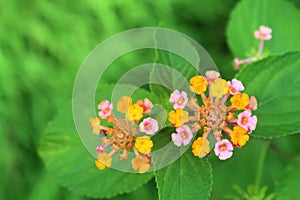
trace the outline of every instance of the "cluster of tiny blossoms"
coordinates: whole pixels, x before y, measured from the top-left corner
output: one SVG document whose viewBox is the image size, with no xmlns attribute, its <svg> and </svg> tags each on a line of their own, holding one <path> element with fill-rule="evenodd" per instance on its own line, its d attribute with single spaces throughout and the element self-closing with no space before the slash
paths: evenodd
<svg viewBox="0 0 300 200">
<path fill-rule="evenodd" d="M 146 173 L 152 165 L 151 157 L 149 154 L 153 146 L 153 143 L 150 137 L 158 131 L 159 127 L 156 120 L 148 116 L 151 111 L 153 104 L 149 99 L 139 100 L 135 103 L 133 103 L 131 98 L 127 96 L 123 96 L 117 104 L 117 111 L 124 114 L 124 119 L 118 119 L 112 114 L 113 106 L 108 100 L 102 101 L 98 106 L 98 116 L 101 118 L 90 118 L 90 124 L 94 134 L 101 136 L 101 143 L 96 147 L 97 157 L 95 164 L 100 170 L 111 167 L 112 163 L 112 156 L 116 154 L 119 151 L 123 151 L 119 155 L 120 160 L 128 160 L 128 151 L 133 151 L 136 157 L 131 160 L 132 168 L 140 173 Z M 101 125 L 101 119 L 112 125 L 108 126 Z"/>
<path fill-rule="evenodd" d="M 261 55 L 263 51 L 265 41 L 270 40 L 271 40 L 272 36 L 272 29 L 269 27 L 261 25 L 259 28 L 259 30 L 255 30 L 254 33 L 254 37 L 260 41 L 257 53 L 256 54 L 254 57 L 247 58 L 240 60 L 238 58 L 234 58 L 234 68 L 235 70 L 239 70 L 241 66 L 241 65 L 246 64 L 253 61 L 257 60 Z"/>
<path fill-rule="evenodd" d="M 190 144 L 195 134 L 203 132 L 202 136 L 198 137 L 192 144 L 192 151 L 194 155 L 202 158 L 209 154 L 210 150 L 213 145 L 209 138 L 213 136 L 216 140 L 214 147 L 214 153 L 222 160 L 228 159 L 232 156 L 234 147 L 243 147 L 249 139 L 249 135 L 256 127 L 257 121 L 257 117 L 252 115 L 252 111 L 257 109 L 257 102 L 255 97 L 249 97 L 248 94 L 242 92 L 244 89 L 242 82 L 236 79 L 227 82 L 219 77 L 219 73 L 215 71 L 207 71 L 205 76 L 195 76 L 190 79 L 190 87 L 191 91 L 200 96 L 202 100 L 202 105 L 198 104 L 195 98 L 188 99 L 187 92 L 176 90 L 170 95 L 170 102 L 173 103 L 173 110 L 169 112 L 169 120 L 176 128 L 176 132 L 171 135 L 174 145 L 178 146 Z"/>
</svg>

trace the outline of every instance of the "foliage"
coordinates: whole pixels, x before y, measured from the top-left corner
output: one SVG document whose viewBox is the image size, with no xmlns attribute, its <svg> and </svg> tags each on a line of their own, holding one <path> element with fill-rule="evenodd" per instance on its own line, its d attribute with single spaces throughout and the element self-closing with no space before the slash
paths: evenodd
<svg viewBox="0 0 300 200">
<path fill-rule="evenodd" d="M 299 97 L 298 96 L 300 78 L 298 73 L 300 62 L 299 58 L 300 54 L 298 53 L 288 53 L 282 55 L 272 56 L 243 68 L 236 76 L 238 79 L 242 80 L 246 87 L 247 92 L 257 97 L 259 104 L 258 109 L 256 114 L 260 117 L 258 127 L 253 135 L 263 137 L 271 138 L 291 134 L 295 134 L 300 132 L 299 120 L 297 117 L 300 113 L 300 109 L 295 103 Z"/>
<path fill-rule="evenodd" d="M 1 199 L 87 199 L 93 198 L 128 199 L 167 199 L 171 197 L 185 199 L 224 199 L 235 192 L 232 186 L 237 184 L 239 188 L 250 188 L 234 197 L 258 195 L 267 199 L 264 186 L 268 186 L 268 193 L 275 194 L 275 199 L 294 199 L 297 195 L 297 188 L 300 179 L 299 166 L 300 139 L 299 134 L 299 107 L 297 103 L 299 87 L 299 28 L 298 24 L 300 12 L 293 2 L 285 0 L 251 0 L 231 1 L 206 0 L 199 2 L 192 1 L 168 0 L 156 2 L 150 1 L 119 0 L 115 1 L 77 1 L 73 3 L 65 1 L 15 1 L 1 0 L 0 5 L 0 139 L 1 165 L 0 180 L 1 185 L 0 194 Z M 222 76 L 228 79 L 236 77 L 245 83 L 247 93 L 257 96 L 259 107 L 256 114 L 259 119 L 257 130 L 252 133 L 253 138 L 245 148 L 236 151 L 232 159 L 222 162 L 210 156 L 206 159 L 200 159 L 192 155 L 189 148 L 181 158 L 169 166 L 155 173 L 155 181 L 151 173 L 143 175 L 129 174 L 112 170 L 98 172 L 94 166 L 94 160 L 81 144 L 76 132 L 72 119 L 70 102 L 74 80 L 80 65 L 88 53 L 100 42 L 121 31 L 143 26 L 161 26 L 183 32 L 198 41 L 210 54 L 219 68 Z M 164 64 L 172 66 L 188 78 L 198 72 L 192 71 L 185 71 L 188 63 L 172 54 L 161 51 L 144 50 L 139 52 L 132 52 L 116 60 L 105 73 L 102 83 L 115 83 L 123 74 L 134 66 L 159 60 Z M 233 69 L 231 60 L 233 56 L 245 57 L 252 56 L 258 45 L 258 41 L 254 39 L 253 32 L 261 23 L 273 28 L 273 39 L 266 44 L 266 49 L 263 54 L 264 59 L 245 66 L 237 74 Z M 163 89 L 154 85 L 145 86 L 147 96 L 151 90 L 155 94 L 168 111 L 168 95 L 161 97 Z M 169 143 L 170 137 L 156 138 Z M 170 128 L 166 131 L 169 136 L 174 129 Z M 226 23 L 228 25 L 226 31 L 228 48 L 226 43 L 225 32 Z M 227 49 L 232 50 L 232 56 Z"/>
</svg>

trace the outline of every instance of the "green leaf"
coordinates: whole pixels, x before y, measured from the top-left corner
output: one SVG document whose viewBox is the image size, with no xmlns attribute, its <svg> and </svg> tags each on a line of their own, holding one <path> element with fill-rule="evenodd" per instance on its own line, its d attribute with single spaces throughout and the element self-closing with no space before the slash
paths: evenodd
<svg viewBox="0 0 300 200">
<path fill-rule="evenodd" d="M 167 127 L 161 130 L 160 131 L 160 132 L 156 134 L 151 138 L 154 144 L 153 149 L 153 151 L 160 149 L 167 145 L 167 144 L 171 142 L 171 134 L 175 132 L 175 128 L 173 127 Z M 160 154 L 161 156 L 164 154 Z M 164 153 L 166 153 L 165 151 Z"/>
<path fill-rule="evenodd" d="M 300 66 L 300 52 L 294 52 L 282 55 L 272 56 L 260 61 L 244 67 L 237 75 L 237 79 L 241 80 L 245 86 L 245 92 L 256 97 L 258 101 L 258 109 L 254 113 L 258 118 L 258 122 L 256 130 L 251 135 L 268 138 L 298 133 L 300 132 L 300 104 L 298 103 L 300 96 L 300 76 L 299 72 Z"/>
<path fill-rule="evenodd" d="M 260 42 L 254 36 L 254 31 L 258 29 L 260 25 L 263 25 L 271 27 L 273 31 L 271 40 L 265 42 L 265 48 L 272 53 L 280 53 L 289 51 L 300 50 L 300 42 L 299 38 L 300 28 L 299 24 L 300 18 L 300 11 L 290 2 L 283 0 L 243 0 L 235 7 L 231 14 L 227 30 L 227 37 L 229 46 L 233 54 L 239 58 L 250 57 L 257 51 Z"/>
<path fill-rule="evenodd" d="M 194 43 L 191 39 L 184 36 L 174 34 L 166 34 L 165 32 L 158 30 L 155 36 L 156 43 L 158 48 L 160 48 L 156 50 L 156 65 L 154 65 L 152 71 L 150 75 L 150 89 L 156 96 L 160 98 L 162 106 L 164 106 L 168 111 L 172 107 L 169 101 L 170 94 L 177 89 L 181 91 L 186 91 L 189 96 L 194 95 L 190 92 L 189 87 L 190 87 L 189 80 L 192 76 L 198 75 L 205 72 L 210 69 L 215 69 L 216 67 L 214 63 L 206 51 L 199 45 Z"/>
<path fill-rule="evenodd" d="M 212 186 L 212 169 L 210 164 L 207 159 L 200 159 L 192 155 L 192 152 L 188 150 L 182 157 L 167 167 L 161 170 L 157 171 L 155 175 L 159 194 L 159 199 L 163 200 L 166 199 L 171 199 L 175 200 L 180 199 L 189 200 L 196 199 L 194 200 L 203 199 L 209 199 Z"/>
<path fill-rule="evenodd" d="M 53 174 L 62 185 L 83 195 L 95 198 L 106 198 L 114 196 L 118 194 L 127 193 L 135 190 L 147 182 L 153 177 L 153 173 L 143 174 L 144 175 L 138 174 L 126 173 L 112 169 L 98 170 L 94 163 L 95 159 L 87 150 L 80 139 L 74 124 L 72 113 L 71 103 L 66 106 L 48 126 L 44 134 L 42 135 L 39 147 L 39 154 L 45 163 L 50 172 Z M 103 100 L 109 98 L 110 94 L 113 90 L 113 86 L 104 86 L 101 90 L 99 100 Z M 142 93 L 149 95 L 150 93 L 141 89 L 138 90 Z M 130 86 L 123 86 L 124 88 L 128 88 Z M 92 134 L 91 132 L 87 132 L 87 134 Z"/>
<path fill-rule="evenodd" d="M 299 162 L 292 164 L 290 164 L 286 169 L 284 174 L 281 179 L 277 182 L 276 187 L 276 198 L 277 200 L 296 199 L 299 195 L 300 175 L 300 169 L 299 171 L 300 165 L 300 157 L 298 157 L 297 160 Z"/>
<path fill-rule="evenodd" d="M 127 194 L 119 195 L 110 199 L 111 200 L 130 200 L 141 199 L 143 197 L 142 199 L 144 200 L 157 200 L 158 198 L 157 190 L 155 181 L 153 179 L 146 184 L 139 188 L 135 191 L 131 193 Z"/>
</svg>

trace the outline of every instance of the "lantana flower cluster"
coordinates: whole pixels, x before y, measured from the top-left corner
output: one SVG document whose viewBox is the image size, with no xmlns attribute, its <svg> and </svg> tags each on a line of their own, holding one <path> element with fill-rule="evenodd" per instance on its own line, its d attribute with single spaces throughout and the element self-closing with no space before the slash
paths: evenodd
<svg viewBox="0 0 300 200">
<path fill-rule="evenodd" d="M 241 60 L 237 58 L 234 58 L 234 68 L 235 70 L 239 70 L 241 66 L 241 65 L 249 63 L 254 61 L 260 58 L 261 55 L 263 51 L 265 43 L 265 41 L 271 40 L 272 38 L 272 29 L 269 27 L 262 25 L 259 28 L 259 30 L 255 30 L 254 33 L 254 37 L 260 41 L 258 49 L 256 54 L 254 57 L 246 58 Z"/>
<path fill-rule="evenodd" d="M 221 78 L 219 73 L 215 71 L 207 71 L 205 76 L 195 76 L 190 79 L 190 87 L 191 91 L 198 95 L 203 103 L 198 104 L 196 98 L 192 97 L 188 99 L 188 94 L 184 91 L 175 90 L 170 97 L 170 102 L 173 103 L 173 110 L 169 112 L 169 122 L 176 127 L 176 132 L 171 135 L 174 145 L 179 146 L 188 146 L 196 135 L 203 133 L 192 143 L 192 151 L 195 156 L 202 158 L 210 153 L 211 148 L 214 148 L 214 153 L 222 160 L 228 159 L 232 156 L 234 147 L 243 147 L 249 139 L 249 135 L 256 128 L 257 118 L 252 112 L 257 109 L 257 102 L 255 96 L 249 97 L 249 94 L 243 92 L 244 88 L 242 82 L 234 78 L 233 80 L 227 81 Z M 215 142 L 210 138 L 215 138 Z"/>
<path fill-rule="evenodd" d="M 159 129 L 158 122 L 147 114 L 149 114 L 153 106 L 152 102 L 146 98 L 133 103 L 131 97 L 127 96 L 123 96 L 117 103 L 117 111 L 124 114 L 124 118 L 119 119 L 114 116 L 112 112 L 114 106 L 107 100 L 102 101 L 98 106 L 98 117 L 94 118 L 90 118 L 90 126 L 93 130 L 94 134 L 101 136 L 101 143 L 96 147 L 97 159 L 95 163 L 100 170 L 111 167 L 112 163 L 112 156 L 121 151 L 119 155 L 119 160 L 127 160 L 129 151 L 134 152 L 135 156 L 131 161 L 132 168 L 140 173 L 145 173 L 153 165 L 150 154 L 153 144 L 150 136 L 155 134 Z M 106 121 L 107 126 L 101 125 L 101 121 Z"/>
</svg>

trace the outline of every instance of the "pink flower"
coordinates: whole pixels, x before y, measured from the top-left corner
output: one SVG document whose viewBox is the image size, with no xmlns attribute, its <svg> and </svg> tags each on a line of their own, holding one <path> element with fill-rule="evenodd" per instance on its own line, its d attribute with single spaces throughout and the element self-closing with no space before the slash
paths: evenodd
<svg viewBox="0 0 300 200">
<path fill-rule="evenodd" d="M 272 37 L 271 32 L 272 34 L 272 29 L 266 26 L 261 25 L 259 28 L 259 30 L 257 30 L 254 32 L 254 36 L 258 39 L 263 40 L 270 40 Z"/>
<path fill-rule="evenodd" d="M 253 132 L 251 131 L 255 130 L 257 122 L 257 117 L 255 116 L 250 116 L 253 114 L 249 111 L 247 110 L 243 112 L 238 115 L 238 119 L 237 124 L 241 127 L 245 129 L 249 132 Z"/>
<path fill-rule="evenodd" d="M 96 150 L 96 152 L 101 153 L 105 152 L 105 148 L 101 145 L 97 145 Z"/>
<path fill-rule="evenodd" d="M 137 101 L 137 104 L 141 106 L 143 109 L 143 114 L 145 114 L 150 113 L 153 106 L 152 102 L 147 98 L 145 98 L 143 102 L 142 100 Z"/>
<path fill-rule="evenodd" d="M 241 63 L 239 59 L 238 58 L 234 58 L 233 62 L 234 60 L 234 68 L 235 70 L 239 70 L 240 68 Z"/>
<path fill-rule="evenodd" d="M 249 101 L 249 106 L 248 104 L 247 109 L 253 110 L 257 110 L 257 101 L 255 97 L 253 96 L 252 95 Z"/>
<path fill-rule="evenodd" d="M 170 100 L 169 101 L 173 103 L 174 103 L 173 107 L 176 111 L 177 108 L 183 109 L 186 105 L 188 101 L 187 94 L 187 93 L 183 91 L 180 94 L 179 90 L 175 90 L 170 96 Z"/>
<path fill-rule="evenodd" d="M 101 102 L 98 106 L 99 111 L 98 114 L 100 118 L 104 119 L 111 115 L 111 112 L 113 108 L 113 105 L 109 103 L 111 102 L 107 101 L 109 100 L 105 100 Z"/>
<path fill-rule="evenodd" d="M 223 139 L 223 140 L 218 141 L 215 145 L 214 151 L 216 155 L 217 156 L 218 156 L 220 160 L 225 160 L 229 158 L 233 155 L 233 146 L 227 139 Z"/>
<path fill-rule="evenodd" d="M 159 128 L 158 123 L 156 120 L 150 117 L 146 118 L 141 122 L 139 126 L 140 126 L 140 131 L 143 132 L 144 132 L 149 135 L 153 135 L 154 133 L 158 131 Z"/>
<path fill-rule="evenodd" d="M 227 82 L 227 86 L 228 84 L 230 94 L 233 95 L 240 93 L 240 91 L 243 91 L 244 90 L 244 86 L 243 86 L 242 82 L 234 78 L 231 82 L 229 81 Z"/>
<path fill-rule="evenodd" d="M 212 70 L 208 71 L 205 73 L 206 78 L 208 82 L 212 82 L 216 79 L 220 77 L 220 73 L 216 71 Z"/>
<path fill-rule="evenodd" d="M 193 135 L 193 134 L 190 128 L 186 125 L 176 128 L 176 132 L 178 133 L 172 133 L 172 141 L 173 141 L 175 145 L 179 147 L 179 146 L 183 145 L 185 146 L 189 144 L 192 139 Z"/>
</svg>

